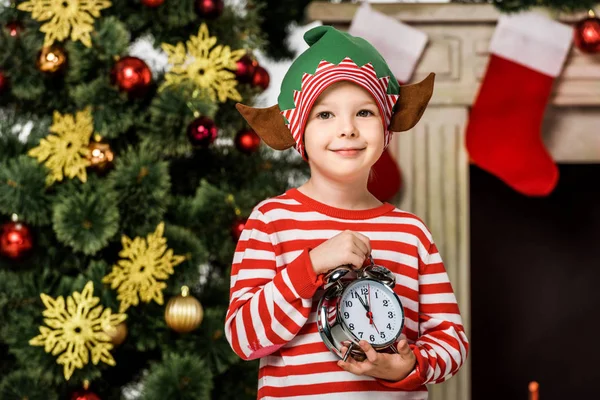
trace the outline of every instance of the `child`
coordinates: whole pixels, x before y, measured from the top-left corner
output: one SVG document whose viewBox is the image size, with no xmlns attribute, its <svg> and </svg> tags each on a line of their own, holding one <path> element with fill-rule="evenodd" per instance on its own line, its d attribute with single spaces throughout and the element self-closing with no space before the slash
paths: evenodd
<svg viewBox="0 0 600 400">
<path fill-rule="evenodd" d="M 232 264 L 230 302 L 225 324 L 227 338 L 235 352 L 245 360 L 260 358 L 258 399 L 402 399 L 419 400 L 428 398 L 426 384 L 442 382 L 454 375 L 466 359 L 469 346 L 453 291 L 441 259 L 429 231 L 420 218 L 379 201 L 366 190 L 370 169 L 389 143 L 391 132 L 408 130 L 418 122 L 432 94 L 433 74 L 418 84 L 400 87 L 383 58 L 367 41 L 323 25 L 307 32 L 304 38 L 310 47 L 294 61 L 283 81 L 277 105 L 266 109 L 255 109 L 238 104 L 238 110 L 267 145 L 280 150 L 294 146 L 310 166 L 311 178 L 303 185 L 261 202 L 253 210 L 238 243 Z M 371 254 L 374 261 L 395 273 L 397 283 L 395 289 L 405 308 L 405 325 L 395 353 L 376 352 L 366 341 L 359 342 L 368 359 L 359 363 L 350 357 L 345 363 L 325 346 L 318 331 L 315 310 L 323 292 L 323 275 L 344 263 L 360 269 Z"/>
</svg>

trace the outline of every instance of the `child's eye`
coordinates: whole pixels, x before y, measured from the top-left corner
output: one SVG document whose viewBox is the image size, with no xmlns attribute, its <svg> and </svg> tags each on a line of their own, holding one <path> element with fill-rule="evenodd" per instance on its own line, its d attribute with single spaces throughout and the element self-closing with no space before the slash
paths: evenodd
<svg viewBox="0 0 600 400">
<path fill-rule="evenodd" d="M 359 115 L 361 117 L 367 117 L 375 114 L 373 112 L 369 110 L 363 109 L 364 110 L 360 110 L 357 115 Z"/>
<path fill-rule="evenodd" d="M 328 118 L 332 117 L 332 113 L 327 111 L 323 112 L 321 112 L 317 114 L 317 118 L 322 119 L 330 119 Z"/>
</svg>

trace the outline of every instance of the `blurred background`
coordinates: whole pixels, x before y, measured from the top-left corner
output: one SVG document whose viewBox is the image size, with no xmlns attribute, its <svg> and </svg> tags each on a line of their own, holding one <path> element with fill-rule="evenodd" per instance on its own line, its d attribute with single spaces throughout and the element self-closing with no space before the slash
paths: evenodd
<svg viewBox="0 0 600 400">
<path fill-rule="evenodd" d="M 224 338 L 223 327 L 229 292 L 229 270 L 235 246 L 250 211 L 260 201 L 304 182 L 309 170 L 294 150 L 275 152 L 266 147 L 235 110 L 235 102 L 266 108 L 276 103 L 281 81 L 293 58 L 307 48 L 301 36 L 311 28 L 325 23 L 368 39 L 383 54 L 401 83 L 410 84 L 435 71 L 437 87 L 422 120 L 412 131 L 397 134 L 377 164 L 369 188 L 373 194 L 421 217 L 432 231 L 452 282 L 472 347 L 467 365 L 450 381 L 430 388 L 431 400 L 596 399 L 599 374 L 594 336 L 600 329 L 598 305 L 600 218 L 598 179 L 600 172 L 600 27 L 595 1 L 542 0 L 471 2 L 443 2 L 263 0 L 4 0 L 0 5 L 0 400 L 217 399 L 256 399 L 258 362 L 240 362 Z"/>
</svg>

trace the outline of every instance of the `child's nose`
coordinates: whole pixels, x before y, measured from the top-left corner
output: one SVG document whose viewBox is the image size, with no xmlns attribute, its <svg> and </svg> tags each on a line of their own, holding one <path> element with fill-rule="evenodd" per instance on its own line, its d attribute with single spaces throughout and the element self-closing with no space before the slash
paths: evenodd
<svg viewBox="0 0 600 400">
<path fill-rule="evenodd" d="M 344 118 L 340 119 L 341 123 L 341 125 L 339 129 L 339 136 L 342 137 L 353 137 L 358 136 L 358 130 L 355 123 L 353 118 L 345 117 L 347 118 Z"/>
</svg>

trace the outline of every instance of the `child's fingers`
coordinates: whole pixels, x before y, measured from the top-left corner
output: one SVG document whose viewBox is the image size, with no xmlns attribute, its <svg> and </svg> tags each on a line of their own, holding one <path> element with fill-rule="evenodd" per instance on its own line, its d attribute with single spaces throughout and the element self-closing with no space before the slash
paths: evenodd
<svg viewBox="0 0 600 400">
<path fill-rule="evenodd" d="M 399 354 L 403 356 L 408 356 L 413 352 L 405 339 L 403 339 L 399 341 L 397 347 Z"/>
<path fill-rule="evenodd" d="M 379 355 L 371 345 L 367 342 L 363 340 L 362 339 L 359 343 L 359 344 L 361 348 L 367 357 L 367 358 L 372 364 L 376 365 L 378 360 Z"/>
<path fill-rule="evenodd" d="M 346 363 L 342 360 L 338 361 L 338 366 L 343 369 L 356 375 L 364 375 L 364 372 L 370 368 L 370 365 L 369 367 L 365 367 L 365 363 L 360 363 L 350 357 Z"/>
</svg>

